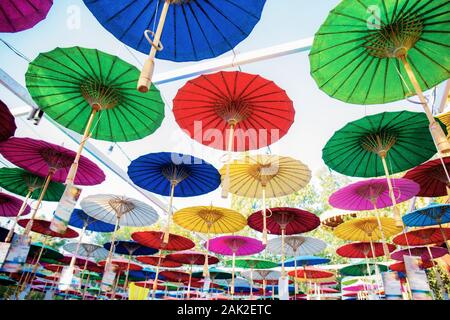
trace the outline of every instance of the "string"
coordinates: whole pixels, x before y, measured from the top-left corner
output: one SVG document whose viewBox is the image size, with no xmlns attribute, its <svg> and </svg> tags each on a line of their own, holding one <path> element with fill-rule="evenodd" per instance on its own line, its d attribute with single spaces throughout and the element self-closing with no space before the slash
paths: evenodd
<svg viewBox="0 0 450 320">
<path fill-rule="evenodd" d="M 4 44 L 14 53 L 18 56 L 23 59 L 29 63 L 32 61 L 20 51 L 10 44 L 1 38 L 0 37 L 0 41 Z"/>
</svg>

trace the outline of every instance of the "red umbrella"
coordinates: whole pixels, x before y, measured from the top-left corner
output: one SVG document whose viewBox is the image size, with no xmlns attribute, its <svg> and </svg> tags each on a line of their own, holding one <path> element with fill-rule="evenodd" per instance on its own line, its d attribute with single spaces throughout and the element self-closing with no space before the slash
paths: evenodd
<svg viewBox="0 0 450 320">
<path fill-rule="evenodd" d="M 337 254 L 343 257 L 350 258 L 361 258 L 379 257 L 384 255 L 383 243 L 379 242 L 374 242 L 373 245 L 373 251 L 372 251 L 370 242 L 356 242 L 350 243 L 339 247 L 336 251 Z M 387 244 L 387 249 L 388 247 L 389 252 L 393 252 L 395 250 L 396 246 L 392 244 Z"/>
<path fill-rule="evenodd" d="M 440 227 L 432 227 L 428 228 L 423 228 L 409 231 L 405 233 L 400 234 L 393 238 L 393 242 L 398 245 L 403 246 L 418 246 L 434 244 L 440 244 L 445 242 L 443 235 L 443 233 L 446 237 L 446 239 L 450 238 L 450 228 L 442 228 L 442 233 Z"/>
<path fill-rule="evenodd" d="M 160 275 L 162 276 L 169 281 L 177 282 L 181 283 L 188 282 L 190 277 L 189 273 L 180 271 L 169 271 L 165 270 L 167 271 L 161 271 Z"/>
<path fill-rule="evenodd" d="M 412 169 L 405 174 L 404 178 L 414 181 L 420 185 L 420 190 L 417 196 L 424 197 L 437 197 L 449 195 L 450 182 L 448 176 L 448 172 L 450 172 L 450 157 L 444 157 L 446 158 L 433 160 L 426 162 Z M 442 161 L 445 163 L 445 171 Z"/>
<path fill-rule="evenodd" d="M 158 266 L 168 268 L 175 268 L 180 267 L 183 265 L 182 263 L 173 261 L 162 256 L 161 257 L 157 256 L 139 256 L 135 258 L 137 259 L 136 260 L 142 263 L 154 266 Z"/>
<path fill-rule="evenodd" d="M 330 272 L 325 270 L 314 268 L 304 268 L 304 269 L 289 271 L 288 275 L 295 278 L 312 279 L 318 279 L 329 278 L 335 275 L 333 272 Z"/>
<path fill-rule="evenodd" d="M 0 121 L 1 125 L 0 130 L 0 141 L 2 141 L 6 140 L 14 135 L 17 128 L 14 117 L 9 110 L 9 109 L 0 99 Z"/>
<path fill-rule="evenodd" d="M 144 288 L 150 288 L 154 286 L 155 282 L 156 281 L 150 280 L 148 281 L 146 281 L 134 282 L 135 285 Z M 165 283 L 161 281 L 157 281 L 156 284 L 156 290 L 165 290 L 167 286 L 162 283 Z"/>
<path fill-rule="evenodd" d="M 164 232 L 156 231 L 141 231 L 137 232 L 134 232 L 131 236 L 132 239 L 145 246 L 156 249 L 160 250 L 173 251 L 178 251 L 187 250 L 191 249 L 195 247 L 195 243 L 191 240 L 185 237 L 179 235 L 173 234 L 169 234 L 169 241 L 165 244 L 163 240 L 164 236 Z"/>
<path fill-rule="evenodd" d="M 24 204 L 24 202 L 17 198 L 10 195 L 4 193 L 0 193 L 0 217 L 12 217 L 17 216 L 17 215 L 21 209 Z M 30 208 L 29 205 L 26 205 L 25 210 L 24 209 L 22 215 L 26 215 L 30 212 Z"/>
<path fill-rule="evenodd" d="M 389 267 L 390 270 L 404 273 L 406 272 L 405 265 L 405 263 L 403 262 L 398 262 L 391 264 Z M 427 269 L 433 267 L 434 265 L 433 261 L 429 260 L 427 261 L 422 261 L 422 263 L 420 263 L 420 268 L 425 269 Z"/>
<path fill-rule="evenodd" d="M 42 234 L 43 235 L 51 237 L 66 238 L 75 238 L 79 236 L 78 232 L 70 228 L 68 228 L 66 232 L 63 234 L 55 232 L 49 229 L 50 223 L 52 222 L 44 220 L 36 219 L 32 221 L 32 224 L 31 231 Z M 28 223 L 32 220 L 30 219 L 22 219 L 18 221 L 18 223 L 21 227 L 26 228 Z"/>
<path fill-rule="evenodd" d="M 339 293 L 340 291 L 336 289 L 330 288 L 322 288 L 320 287 L 316 289 L 310 289 L 309 294 L 314 294 L 320 292 L 322 294 Z"/>
<path fill-rule="evenodd" d="M 391 258 L 398 261 L 404 261 L 404 256 L 407 255 L 414 256 L 418 256 L 424 261 L 428 261 L 432 259 L 436 259 L 445 255 L 449 252 L 445 249 L 440 247 L 430 247 L 424 246 L 422 247 L 413 247 L 400 250 L 396 251 L 391 254 Z"/>
<path fill-rule="evenodd" d="M 128 260 L 122 259 L 113 259 L 111 262 L 112 265 L 116 266 L 119 271 L 126 271 L 128 267 L 128 263 L 129 265 L 129 270 L 132 271 L 139 271 L 143 269 L 143 267 L 137 264 L 132 262 L 129 264 Z M 108 260 L 103 260 L 98 263 L 98 264 L 100 267 L 104 267 L 107 261 Z"/>
</svg>

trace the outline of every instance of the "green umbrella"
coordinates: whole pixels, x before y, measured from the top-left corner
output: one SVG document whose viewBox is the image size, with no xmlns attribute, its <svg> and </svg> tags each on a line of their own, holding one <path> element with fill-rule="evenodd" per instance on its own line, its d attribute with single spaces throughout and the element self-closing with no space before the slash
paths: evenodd
<svg viewBox="0 0 450 320">
<path fill-rule="evenodd" d="M 220 280 L 231 279 L 232 277 L 232 273 L 213 267 L 208 270 L 210 277 L 211 280 Z M 192 276 L 195 278 L 199 278 L 203 277 L 203 271 L 200 271 L 192 273 Z"/>
<path fill-rule="evenodd" d="M 406 111 L 399 112 L 386 112 L 364 117 L 349 123 L 334 133 L 323 149 L 323 159 L 327 166 L 334 170 L 347 176 L 370 177 L 386 176 L 394 209 L 397 220 L 401 217 L 398 211 L 390 177 L 390 173 L 398 173 L 412 168 L 426 161 L 436 154 L 436 148 L 429 130 L 426 115 L 421 113 Z M 440 125 L 446 130 L 444 124 L 437 120 Z"/>
<path fill-rule="evenodd" d="M 329 95 L 342 101 L 357 104 L 379 104 L 402 100 L 413 95 L 413 89 L 418 96 L 430 123 L 432 132 L 440 151 L 444 153 L 450 150 L 450 145 L 440 127 L 436 123 L 422 91 L 429 89 L 448 79 L 450 75 L 450 59 L 448 54 L 450 39 L 450 13 L 448 9 L 448 0 L 398 0 L 394 1 L 376 0 L 343 0 L 335 7 L 317 33 L 310 54 L 311 74 L 321 89 Z"/>
<path fill-rule="evenodd" d="M 159 128 L 164 117 L 164 104 L 156 87 L 152 86 L 150 91 L 146 93 L 140 93 L 135 91 L 135 84 L 139 76 L 139 69 L 119 58 L 97 50 L 78 47 L 57 48 L 49 52 L 42 53 L 30 64 L 26 74 L 26 85 L 33 99 L 42 110 L 55 121 L 67 128 L 84 135 L 81 141 L 76 159 L 66 182 L 72 182 L 76 172 L 77 163 L 85 143 L 90 136 L 95 139 L 118 142 L 132 141 L 146 137 Z"/>
<path fill-rule="evenodd" d="M 388 271 L 388 267 L 384 265 L 380 264 L 376 264 L 372 263 L 368 264 L 364 263 L 359 263 L 350 265 L 344 267 L 339 270 L 340 274 L 344 276 L 368 276 L 376 274 L 376 267 L 378 267 L 379 271 L 379 272 L 383 272 Z"/>
</svg>

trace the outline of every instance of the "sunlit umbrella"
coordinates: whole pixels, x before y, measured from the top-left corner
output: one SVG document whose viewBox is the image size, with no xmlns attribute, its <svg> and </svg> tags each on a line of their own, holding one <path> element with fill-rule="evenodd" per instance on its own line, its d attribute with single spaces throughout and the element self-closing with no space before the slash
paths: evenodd
<svg viewBox="0 0 450 320">
<path fill-rule="evenodd" d="M 109 252 L 103 247 L 95 244 L 89 243 L 82 243 L 78 247 L 77 243 L 68 243 L 63 246 L 63 249 L 71 253 L 76 253 L 75 248 L 79 247 L 77 253 L 80 256 L 86 257 L 87 259 L 91 258 L 97 260 L 97 261 L 101 260 L 105 260 L 107 257 Z"/>
<path fill-rule="evenodd" d="M 232 256 L 232 275 L 231 294 L 234 295 L 235 265 L 235 256 L 243 256 L 255 254 L 261 252 L 265 246 L 258 240 L 253 238 L 242 236 L 236 236 L 223 236 L 208 240 L 209 244 L 205 242 L 205 247 L 209 247 L 209 250 L 217 254 Z"/>
<path fill-rule="evenodd" d="M 402 233 L 393 238 L 392 241 L 394 243 L 401 246 L 420 246 L 427 245 L 440 244 L 444 243 L 446 239 L 450 238 L 450 228 L 429 227 L 423 228 L 411 230 L 405 233 Z"/>
<path fill-rule="evenodd" d="M 138 186 L 149 191 L 165 196 L 170 196 L 167 212 L 168 214 L 168 221 L 165 230 L 165 236 L 164 241 L 168 240 L 167 238 L 170 231 L 170 226 L 172 218 L 172 207 L 173 197 L 188 197 L 197 196 L 208 193 L 218 188 L 220 184 L 220 175 L 215 167 L 203 160 L 190 155 L 185 155 L 177 153 L 163 152 L 158 153 L 152 153 L 144 155 L 132 161 L 128 168 L 128 174 L 133 182 Z"/>
<path fill-rule="evenodd" d="M 244 216 L 238 212 L 227 208 L 214 207 L 212 206 L 200 206 L 184 208 L 178 211 L 173 215 L 173 219 L 176 224 L 188 230 L 207 234 L 208 238 L 210 234 L 214 234 L 233 233 L 241 230 L 248 224 Z M 204 272 L 204 276 L 208 277 L 208 259 L 205 259 Z M 206 248 L 207 252 L 210 248 Z"/>
<path fill-rule="evenodd" d="M 278 197 L 288 195 L 296 192 L 307 185 L 311 178 L 311 173 L 307 166 L 299 161 L 289 157 L 283 157 L 275 155 L 258 155 L 256 156 L 246 156 L 241 159 L 232 161 L 229 167 L 229 174 L 230 180 L 229 191 L 233 194 L 245 197 L 262 199 L 263 227 L 263 235 L 262 240 L 263 244 L 267 244 L 266 209 L 266 198 Z M 222 178 L 222 187 L 224 182 L 223 177 L 228 173 L 225 165 L 220 171 Z"/>
<path fill-rule="evenodd" d="M 252 273 L 253 281 L 256 282 L 262 282 L 263 292 L 265 296 L 267 286 L 270 282 L 274 283 L 278 283 L 278 280 L 281 276 L 281 272 L 275 270 L 263 269 L 254 269 Z M 245 272 L 242 273 L 245 274 Z"/>
<path fill-rule="evenodd" d="M 347 218 L 351 217 L 355 218 L 357 215 L 357 213 L 350 211 L 340 210 L 333 208 L 322 213 L 319 217 L 321 221 L 321 225 L 327 227 L 331 228 L 332 230 L 339 225 L 344 222 Z"/>
<path fill-rule="evenodd" d="M 84 0 L 84 2 L 97 19 L 108 31 L 125 44 L 145 54 L 149 54 L 143 69 L 138 86 L 139 91 L 146 92 L 151 82 L 154 68 L 154 57 L 178 62 L 195 61 L 216 57 L 232 49 L 249 35 L 261 16 L 265 0 L 240 0 L 213 2 L 204 0 L 188 1 L 157 0 L 145 1 L 134 1 L 128 0 L 113 4 L 105 0 L 98 1 Z"/>
<path fill-rule="evenodd" d="M 404 261 L 404 255 L 413 256 L 419 256 L 423 261 L 427 261 L 439 258 L 447 254 L 449 252 L 445 249 L 440 247 L 413 247 L 409 248 L 403 249 L 393 252 L 391 258 L 398 261 Z"/>
<path fill-rule="evenodd" d="M 408 0 L 387 1 L 377 0 L 368 2 L 343 0 L 333 9 L 324 23 L 316 34 L 310 54 L 311 74 L 320 88 L 329 95 L 342 101 L 361 105 L 385 103 L 402 100 L 417 93 L 430 123 L 430 128 L 442 154 L 450 150 L 450 146 L 443 131 L 435 120 L 422 91 L 432 88 L 449 78 L 450 61 L 445 59 L 447 52 L 447 35 L 450 30 L 448 22 L 447 0 L 437 0 L 426 2 L 412 2 Z"/>
<path fill-rule="evenodd" d="M 0 141 L 4 141 L 13 136 L 14 136 L 17 127 L 15 123 L 15 119 L 13 115 L 11 113 L 8 107 L 0 100 L 0 124 L 1 122 L 2 126 L 0 129 Z M 1 14 L 1 9 L 0 11 L 0 16 Z"/>
<path fill-rule="evenodd" d="M 352 264 L 339 269 L 339 273 L 344 276 L 355 276 L 353 277 L 362 276 L 369 276 L 373 275 L 377 273 L 376 268 L 378 268 L 378 272 L 384 272 L 388 270 L 388 267 L 384 265 L 380 264 L 371 263 L 369 264 L 362 263 L 358 263 L 356 264 Z"/>
<path fill-rule="evenodd" d="M 391 204 L 394 208 L 394 215 L 401 224 L 399 211 L 396 205 L 395 189 L 394 182 L 390 179 L 390 174 L 401 172 L 412 168 L 431 158 L 437 151 L 429 131 L 427 117 L 422 113 L 406 111 L 399 112 L 386 112 L 364 117 L 358 120 L 349 123 L 335 133 L 323 149 L 323 161 L 332 169 L 347 176 L 368 177 L 376 177 L 385 175 L 389 191 L 388 195 L 391 199 Z"/>
<path fill-rule="evenodd" d="M 380 257 L 385 255 L 384 248 L 383 244 L 379 242 L 352 242 L 354 243 L 349 243 L 341 246 L 336 249 L 336 254 L 343 257 L 354 259 L 366 259 L 371 257 L 373 258 Z M 388 252 L 393 252 L 396 248 L 396 246 L 392 244 L 387 244 Z"/>
<path fill-rule="evenodd" d="M 392 263 L 389 267 L 390 270 L 399 272 L 406 273 L 405 263 L 403 262 L 395 262 L 397 263 Z M 434 264 L 433 260 L 428 260 L 422 261 L 421 259 L 422 263 L 419 264 L 419 268 L 424 269 L 432 268 L 434 265 Z"/>
<path fill-rule="evenodd" d="M 5 193 L 0 192 L 0 217 L 16 217 L 20 211 L 22 211 L 23 215 L 27 215 L 30 211 L 31 210 L 30 206 L 18 198 L 15 197 Z M 22 207 L 25 209 L 21 210 Z"/>
<path fill-rule="evenodd" d="M 14 33 L 32 28 L 41 21 L 45 19 L 49 11 L 53 4 L 53 0 L 2 0 L 0 4 L 0 32 Z"/>
</svg>

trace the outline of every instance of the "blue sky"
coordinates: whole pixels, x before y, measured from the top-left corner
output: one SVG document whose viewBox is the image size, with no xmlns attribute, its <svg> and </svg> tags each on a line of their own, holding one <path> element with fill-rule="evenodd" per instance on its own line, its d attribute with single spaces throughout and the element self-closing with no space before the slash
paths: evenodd
<svg viewBox="0 0 450 320">
<path fill-rule="evenodd" d="M 346 104 L 331 98 L 319 90 L 311 77 L 307 52 L 242 66 L 242 71 L 261 75 L 266 78 L 272 80 L 285 90 L 294 103 L 296 111 L 295 121 L 287 135 L 270 147 L 273 153 L 293 157 L 300 160 L 309 166 L 313 173 L 325 166 L 321 158 L 323 146 L 333 133 L 348 122 L 377 112 L 402 110 L 421 111 L 420 106 L 404 101 L 378 106 L 363 106 Z M 32 60 L 41 52 L 49 51 L 57 47 L 79 46 L 98 49 L 118 56 L 139 68 L 138 60 L 143 63 L 145 55 L 127 48 L 104 29 L 86 8 L 81 0 L 57 0 L 50 12 L 48 18 L 30 30 L 14 34 L 0 34 L 1 38 L 13 45 Z M 236 47 L 236 54 L 313 36 L 317 31 L 329 12 L 339 1 L 335 0 L 318 0 L 313 2 L 305 0 L 268 0 L 261 20 L 248 38 Z M 222 152 L 204 147 L 190 140 L 178 127 L 171 111 L 173 98 L 186 79 L 158 86 L 166 103 L 166 116 L 162 125 L 155 134 L 138 141 L 120 144 L 127 155 L 122 154 L 118 147 L 109 156 L 126 171 L 129 162 L 128 157 L 134 159 L 143 154 L 162 151 L 181 151 L 201 157 L 220 168 Z M 18 136 L 28 136 L 75 148 L 75 144 L 44 120 L 36 127 L 24 119 L 18 119 Z M 27 67 L 27 62 L 18 57 L 5 46 L 0 44 L 0 66 L 19 82 L 24 85 L 24 77 Z M 98 193 L 117 193 L 139 198 L 140 194 L 126 185 L 117 177 L 107 171 L 107 180 L 103 185 L 83 189 L 82 197 Z M 229 200 L 222 200 L 219 190 L 205 196 L 182 199 L 175 199 L 174 205 L 179 208 L 194 205 L 216 205 L 229 206 Z M 189 63 L 175 63 L 157 60 L 155 74 L 191 65 Z M 4 88 L 0 88 L 0 98 L 12 108 L 22 107 L 23 103 Z M 45 204 L 41 211 L 49 218 L 57 204 Z M 107 142 L 91 141 L 99 148 L 106 153 L 111 144 Z"/>
</svg>

